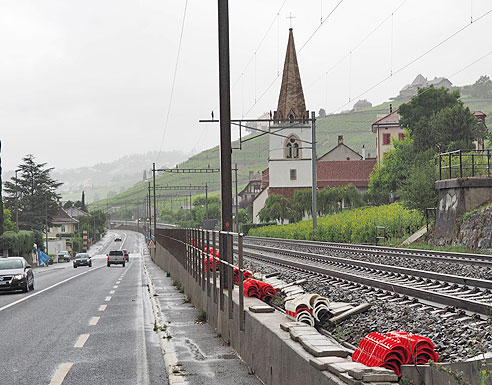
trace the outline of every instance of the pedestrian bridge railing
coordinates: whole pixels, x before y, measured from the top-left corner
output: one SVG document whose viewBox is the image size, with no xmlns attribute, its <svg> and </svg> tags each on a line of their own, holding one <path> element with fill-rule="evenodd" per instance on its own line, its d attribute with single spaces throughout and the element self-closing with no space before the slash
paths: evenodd
<svg viewBox="0 0 492 385">
<path fill-rule="evenodd" d="M 439 180 L 469 177 L 485 176 L 490 177 L 492 172 L 491 168 L 492 164 L 491 160 L 492 150 L 457 150 L 452 152 L 440 153 L 439 156 Z"/>
</svg>

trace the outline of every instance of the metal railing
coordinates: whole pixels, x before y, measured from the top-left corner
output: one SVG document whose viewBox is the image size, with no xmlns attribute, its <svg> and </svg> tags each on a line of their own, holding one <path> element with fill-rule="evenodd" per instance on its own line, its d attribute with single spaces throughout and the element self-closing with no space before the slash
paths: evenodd
<svg viewBox="0 0 492 385">
<path fill-rule="evenodd" d="M 481 176 L 491 177 L 491 160 L 492 150 L 457 150 L 452 152 L 442 153 L 439 154 L 439 180 L 457 178 Z"/>
<path fill-rule="evenodd" d="M 220 310 L 224 311 L 225 299 L 224 290 L 228 291 L 228 318 L 233 320 L 233 293 L 235 282 L 234 273 L 236 269 L 238 277 L 237 285 L 239 289 L 239 316 L 240 330 L 244 332 L 244 298 L 243 283 L 244 279 L 243 242 L 243 234 L 229 232 L 197 229 L 158 229 L 155 235 L 158 243 L 172 254 L 194 279 L 204 293 L 213 300 L 214 304 L 219 304 Z M 233 245 L 234 237 L 237 237 L 237 244 L 236 255 L 237 265 L 234 264 L 234 254 Z M 219 266 L 218 273 L 216 268 L 217 264 Z M 219 287 L 216 286 L 219 279 Z"/>
</svg>

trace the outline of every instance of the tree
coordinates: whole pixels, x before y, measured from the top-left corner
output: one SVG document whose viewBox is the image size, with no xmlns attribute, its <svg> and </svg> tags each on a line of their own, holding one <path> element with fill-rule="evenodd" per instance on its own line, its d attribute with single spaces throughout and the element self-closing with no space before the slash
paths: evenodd
<svg viewBox="0 0 492 385">
<path fill-rule="evenodd" d="M 318 116 L 320 118 L 324 118 L 326 117 L 326 113 L 325 109 L 321 108 L 320 108 Z"/>
<path fill-rule="evenodd" d="M 20 176 L 13 178 L 5 183 L 5 190 L 8 195 L 6 199 L 6 206 L 11 211 L 16 209 L 16 203 L 18 204 L 19 216 L 19 228 L 24 229 L 33 229 L 42 231 L 47 220 L 49 227 L 52 223 L 52 218 L 58 211 L 60 195 L 55 191 L 63 184 L 51 178 L 50 173 L 54 168 L 47 168 L 45 163 L 36 163 L 32 154 L 28 154 L 23 159 L 23 163 L 18 166 L 20 170 Z"/>
<path fill-rule="evenodd" d="M 278 194 L 273 194 L 266 199 L 265 205 L 258 214 L 259 218 L 261 222 L 269 222 L 278 220 L 282 225 L 285 220 L 289 220 L 289 222 L 295 221 L 296 215 L 295 211 L 292 207 L 291 201 L 283 196 Z"/>
<path fill-rule="evenodd" d="M 470 92 L 472 96 L 479 98 L 492 98 L 492 82 L 489 77 L 490 76 L 484 75 L 483 74 L 472 86 Z"/>
<path fill-rule="evenodd" d="M 85 201 L 85 191 L 82 191 L 81 204 L 81 209 L 86 212 L 88 211 L 87 208 Z"/>
</svg>

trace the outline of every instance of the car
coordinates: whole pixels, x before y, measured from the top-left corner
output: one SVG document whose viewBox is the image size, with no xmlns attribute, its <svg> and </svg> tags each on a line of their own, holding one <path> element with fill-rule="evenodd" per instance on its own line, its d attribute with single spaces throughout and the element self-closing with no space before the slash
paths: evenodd
<svg viewBox="0 0 492 385">
<path fill-rule="evenodd" d="M 73 267 L 76 268 L 79 266 L 85 266 L 92 267 L 92 263 L 91 258 L 87 253 L 77 253 L 73 261 Z"/>
<path fill-rule="evenodd" d="M 71 257 L 69 252 L 67 251 L 60 251 L 58 254 L 58 261 L 59 263 L 61 259 L 62 260 L 65 262 L 70 262 Z"/>
<path fill-rule="evenodd" d="M 31 267 L 23 257 L 4 257 L 0 259 L 0 290 L 10 291 L 19 290 L 26 292 L 30 290 L 34 290 L 34 275 Z"/>
<path fill-rule="evenodd" d="M 114 242 L 120 242 L 123 240 L 119 237 L 116 237 L 114 240 Z"/>
<path fill-rule="evenodd" d="M 112 263 L 113 264 L 122 264 L 124 268 L 125 266 L 126 259 L 123 250 L 110 250 L 109 254 L 107 254 L 107 267 L 110 267 Z"/>
<path fill-rule="evenodd" d="M 121 250 L 123 251 L 126 262 L 129 262 L 129 254 L 130 254 L 128 250 L 126 249 Z"/>
</svg>

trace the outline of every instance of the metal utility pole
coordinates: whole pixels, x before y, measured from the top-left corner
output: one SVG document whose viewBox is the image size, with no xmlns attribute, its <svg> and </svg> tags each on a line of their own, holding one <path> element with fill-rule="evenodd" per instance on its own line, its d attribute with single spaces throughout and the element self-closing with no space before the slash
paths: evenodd
<svg viewBox="0 0 492 385">
<path fill-rule="evenodd" d="M 19 206 L 18 187 L 18 184 L 17 173 L 22 170 L 20 169 L 16 169 L 15 172 L 15 177 L 16 195 L 15 194 L 16 202 L 16 228 L 18 232 L 19 230 L 19 220 L 18 216 Z"/>
<path fill-rule="evenodd" d="M 193 220 L 192 215 L 192 194 L 190 190 L 189 199 L 189 207 L 190 221 L 192 221 Z"/>
<path fill-rule="evenodd" d="M 222 231 L 231 231 L 232 219 L 232 181 L 231 158 L 232 151 L 231 144 L 230 90 L 230 71 L 229 48 L 229 29 L 228 0 L 218 0 L 218 29 L 219 51 L 219 91 L 220 101 L 220 153 L 221 159 L 220 163 L 221 175 L 221 195 L 222 217 Z"/>
<path fill-rule="evenodd" d="M 235 218 L 236 232 L 240 233 L 239 232 L 239 227 L 238 208 L 239 210 L 238 201 L 238 167 L 236 162 L 234 170 L 235 172 L 235 203 L 236 213 Z"/>
<path fill-rule="evenodd" d="M 312 212 L 313 224 L 312 235 L 313 241 L 316 237 L 317 225 L 317 164 L 316 141 L 316 120 L 314 110 L 311 112 L 312 140 Z"/>
<path fill-rule="evenodd" d="M 151 186 L 149 181 L 148 183 L 148 201 L 149 219 L 149 236 L 151 240 L 152 238 L 152 224 L 151 205 Z"/>
<path fill-rule="evenodd" d="M 45 233 L 46 241 L 46 254 L 49 255 L 48 244 L 48 206 L 48 202 L 46 198 L 45 203 L 45 221 L 46 235 Z M 73 241 L 72 242 L 72 251 L 74 247 Z"/>
<path fill-rule="evenodd" d="M 152 168 L 153 176 L 153 195 L 154 213 L 153 211 L 154 219 L 154 235 L 156 234 L 157 226 L 156 224 L 157 220 L 157 212 L 156 197 L 156 193 L 155 174 L 156 170 L 155 165 L 155 163 L 153 163 L 153 170 Z"/>
<path fill-rule="evenodd" d="M 208 186 L 206 182 L 205 187 L 205 202 L 206 216 L 206 220 L 210 219 L 209 218 L 208 215 Z"/>
</svg>

